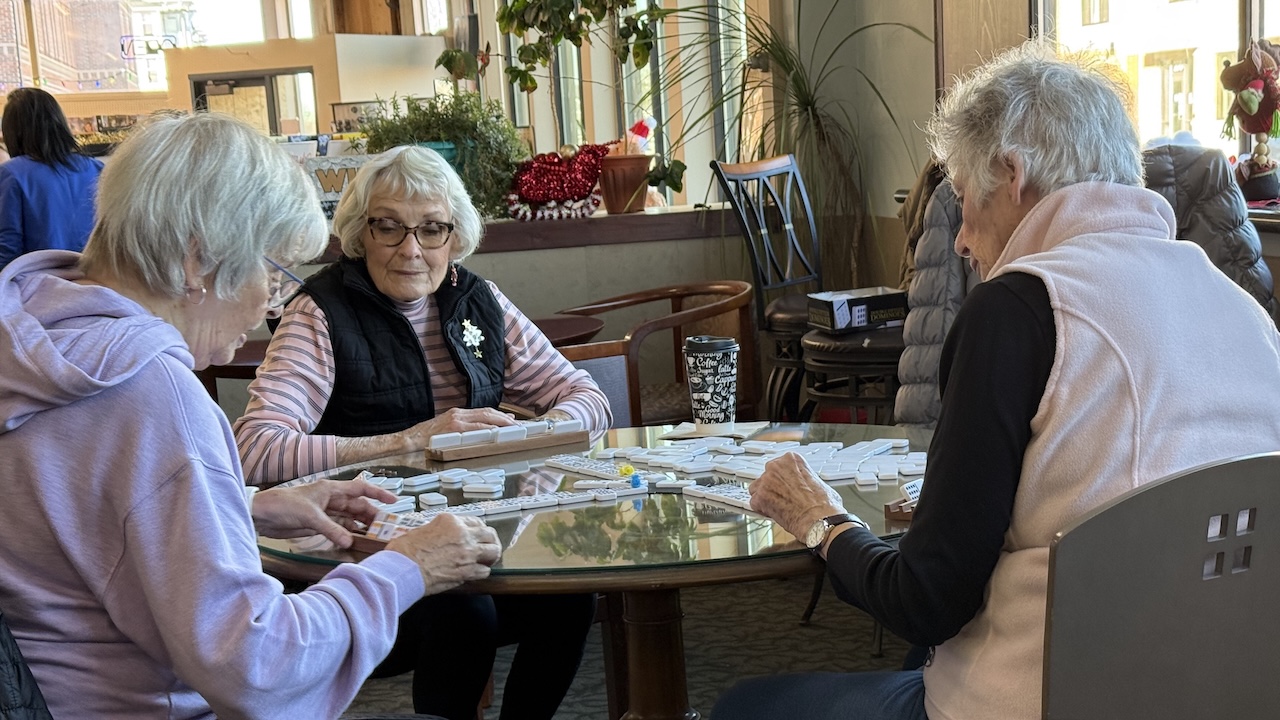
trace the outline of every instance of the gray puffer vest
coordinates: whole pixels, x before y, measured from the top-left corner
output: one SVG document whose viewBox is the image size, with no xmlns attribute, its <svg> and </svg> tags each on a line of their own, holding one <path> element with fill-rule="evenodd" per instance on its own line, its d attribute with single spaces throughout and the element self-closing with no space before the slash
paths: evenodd
<svg viewBox="0 0 1280 720">
<path fill-rule="evenodd" d="M 1273 277 L 1262 256 L 1258 232 L 1248 217 L 1247 207 L 1228 161 L 1219 150 L 1200 146 L 1166 145 L 1146 149 L 1143 154 L 1147 187 L 1165 197 L 1174 209 L 1177 225 L 1176 238 L 1197 243 L 1214 264 L 1258 301 L 1274 319 L 1277 315 L 1277 303 L 1273 293 Z"/>
<path fill-rule="evenodd" d="M 954 252 L 954 241 L 961 225 L 961 210 L 949 180 L 937 185 L 925 210 L 924 231 L 917 244 L 915 254 L 915 274 L 908 289 L 909 313 L 904 325 L 903 337 L 906 347 L 899 361 L 899 386 L 894 409 L 895 422 L 900 426 L 931 428 L 936 424 L 941 405 L 938 384 L 938 371 L 942 345 L 971 283 L 977 282 L 967 263 Z"/>
</svg>

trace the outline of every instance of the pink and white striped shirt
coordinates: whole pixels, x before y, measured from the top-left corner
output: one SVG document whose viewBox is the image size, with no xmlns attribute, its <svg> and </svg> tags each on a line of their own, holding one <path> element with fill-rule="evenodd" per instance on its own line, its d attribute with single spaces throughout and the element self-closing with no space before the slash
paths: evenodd
<svg viewBox="0 0 1280 720">
<path fill-rule="evenodd" d="M 309 295 L 300 294 L 288 305 L 268 347 L 265 358 L 249 388 L 249 401 L 245 415 L 235 422 L 234 431 L 247 483 L 256 485 L 271 484 L 337 466 L 336 436 L 310 434 L 322 417 L 335 382 L 334 360 L 326 317 Z M 490 287 L 505 316 L 506 365 L 503 400 L 541 414 L 556 408 L 582 421 L 595 440 L 611 426 L 612 417 L 608 401 L 587 372 L 574 368 L 552 345 L 545 335 L 490 282 Z M 436 413 L 466 405 L 465 378 L 452 361 L 441 331 L 438 309 L 430 296 L 414 303 L 395 303 L 414 328 L 425 355 Z"/>
</svg>

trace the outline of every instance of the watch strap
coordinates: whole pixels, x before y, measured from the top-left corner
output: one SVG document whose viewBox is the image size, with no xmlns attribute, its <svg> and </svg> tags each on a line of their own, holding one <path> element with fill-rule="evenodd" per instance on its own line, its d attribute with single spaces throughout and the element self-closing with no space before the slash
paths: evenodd
<svg viewBox="0 0 1280 720">
<path fill-rule="evenodd" d="M 826 534 L 818 545 L 814 546 L 811 550 L 815 555 L 819 555 L 823 546 L 827 543 L 831 533 L 834 529 L 842 525 L 849 524 L 855 524 L 865 528 L 868 526 L 855 515 L 851 513 L 838 513 L 823 518 L 822 520 L 827 527 Z"/>
</svg>

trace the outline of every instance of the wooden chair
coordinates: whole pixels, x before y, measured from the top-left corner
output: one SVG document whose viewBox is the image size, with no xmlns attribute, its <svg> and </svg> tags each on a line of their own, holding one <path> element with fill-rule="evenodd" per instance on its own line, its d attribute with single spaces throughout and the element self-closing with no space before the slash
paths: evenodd
<svg viewBox="0 0 1280 720">
<path fill-rule="evenodd" d="M 765 390 L 765 415 L 770 420 L 798 419 L 803 375 L 801 339 L 808 330 L 807 293 L 823 290 L 819 241 L 810 202 L 794 156 L 784 155 L 750 163 L 731 164 L 711 160 L 711 167 L 735 213 L 748 249 L 756 292 L 756 326 L 772 341 L 769 359 L 771 367 Z"/>
<path fill-rule="evenodd" d="M 1280 596 L 1280 481 L 1280 452 L 1213 463 L 1136 489 L 1099 508 L 1056 535 L 1050 546 L 1042 709 L 1045 720 L 1104 720 L 1145 717 L 1165 720 L 1276 717 L 1280 710 L 1280 686 L 1274 682 L 1272 659 L 1280 640 L 1280 618 L 1275 611 L 1275 599 Z"/>
<path fill-rule="evenodd" d="M 596 361 L 594 366 L 607 375 L 607 384 L 616 388 L 625 383 L 627 393 L 614 390 L 610 400 L 614 407 L 615 427 L 668 424 L 693 419 L 685 376 L 682 346 L 686 335 L 701 334 L 731 335 L 739 340 L 738 418 L 743 420 L 755 418 L 756 384 L 754 330 L 749 310 L 753 286 L 743 281 L 724 280 L 662 287 L 633 293 L 559 311 L 559 314 L 593 316 L 617 310 L 661 302 L 669 303 L 669 312 L 640 322 L 632 327 L 622 339 L 561 347 L 561 352 L 572 362 L 586 368 L 586 363 Z M 642 342 L 657 331 L 671 333 L 675 383 L 643 384 L 640 379 L 640 354 Z M 600 381 L 595 371 L 587 368 Z"/>
</svg>

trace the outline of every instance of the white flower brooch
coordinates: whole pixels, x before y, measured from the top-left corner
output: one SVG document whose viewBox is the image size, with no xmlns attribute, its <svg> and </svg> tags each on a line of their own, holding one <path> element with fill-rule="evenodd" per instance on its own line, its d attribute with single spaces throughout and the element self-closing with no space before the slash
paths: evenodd
<svg viewBox="0 0 1280 720">
<path fill-rule="evenodd" d="M 481 346 L 485 338 L 481 330 L 468 319 L 463 319 L 463 341 L 464 345 L 471 349 L 476 358 L 483 358 Z"/>
</svg>

